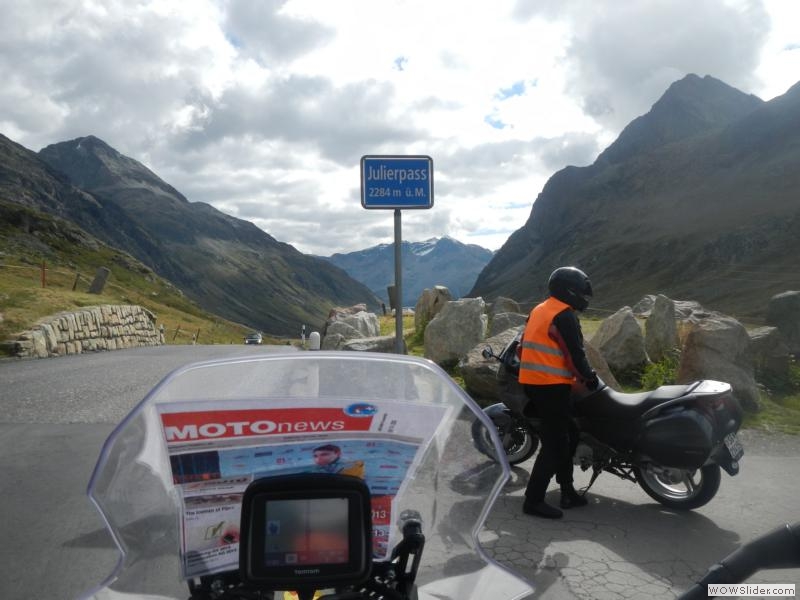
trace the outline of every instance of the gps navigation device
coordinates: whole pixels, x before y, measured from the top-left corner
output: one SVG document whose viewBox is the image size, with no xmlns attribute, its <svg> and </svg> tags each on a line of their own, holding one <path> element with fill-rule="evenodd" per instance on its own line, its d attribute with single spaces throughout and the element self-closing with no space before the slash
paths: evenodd
<svg viewBox="0 0 800 600">
<path fill-rule="evenodd" d="M 371 535 L 372 523 L 369 489 L 362 479 L 346 475 L 309 473 L 262 478 L 252 482 L 245 491 L 242 504 L 239 561 L 240 578 L 248 584 L 275 590 L 292 590 L 361 584 L 369 577 L 372 561 Z"/>
</svg>

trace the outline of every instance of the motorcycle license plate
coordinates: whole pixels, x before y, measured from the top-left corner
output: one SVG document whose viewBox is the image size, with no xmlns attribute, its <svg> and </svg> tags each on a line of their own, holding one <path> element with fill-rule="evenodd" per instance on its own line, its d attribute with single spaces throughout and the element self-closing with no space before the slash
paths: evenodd
<svg viewBox="0 0 800 600">
<path fill-rule="evenodd" d="M 730 433 L 725 436 L 724 441 L 725 444 L 728 449 L 733 460 L 737 461 L 744 455 L 744 450 L 742 445 L 735 433 Z"/>
</svg>

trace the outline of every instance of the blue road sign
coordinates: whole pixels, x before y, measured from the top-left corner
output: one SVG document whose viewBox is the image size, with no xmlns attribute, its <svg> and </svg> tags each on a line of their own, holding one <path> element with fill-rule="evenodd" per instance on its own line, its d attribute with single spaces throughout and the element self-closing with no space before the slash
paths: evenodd
<svg viewBox="0 0 800 600">
<path fill-rule="evenodd" d="M 433 207 L 433 162 L 430 156 L 361 156 L 361 203 L 365 209 L 427 209 Z"/>
</svg>

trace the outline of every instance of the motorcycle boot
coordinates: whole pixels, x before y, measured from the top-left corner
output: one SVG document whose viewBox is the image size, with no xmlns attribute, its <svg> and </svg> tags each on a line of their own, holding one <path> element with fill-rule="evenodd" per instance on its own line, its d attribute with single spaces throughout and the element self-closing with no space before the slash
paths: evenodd
<svg viewBox="0 0 800 600">
<path fill-rule="evenodd" d="M 577 507 L 585 506 L 588 504 L 588 500 L 585 496 L 580 494 L 576 491 L 571 483 L 561 486 L 561 492 L 560 507 L 563 509 L 569 509 Z"/>
<path fill-rule="evenodd" d="M 550 505 L 543 500 L 536 502 L 531 501 L 526 498 L 526 499 L 523 505 L 523 512 L 526 514 L 551 519 L 558 519 L 563 517 L 563 512 L 557 508 Z"/>
</svg>

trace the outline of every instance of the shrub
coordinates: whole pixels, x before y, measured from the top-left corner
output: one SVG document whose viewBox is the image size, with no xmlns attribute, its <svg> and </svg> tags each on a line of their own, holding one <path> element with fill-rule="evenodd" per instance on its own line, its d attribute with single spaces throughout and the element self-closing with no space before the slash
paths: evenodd
<svg viewBox="0 0 800 600">
<path fill-rule="evenodd" d="M 674 349 L 667 353 L 663 359 L 657 362 L 646 365 L 641 376 L 641 386 L 645 389 L 654 389 L 662 385 L 671 385 L 676 383 L 677 375 L 680 359 L 680 350 Z"/>
</svg>

